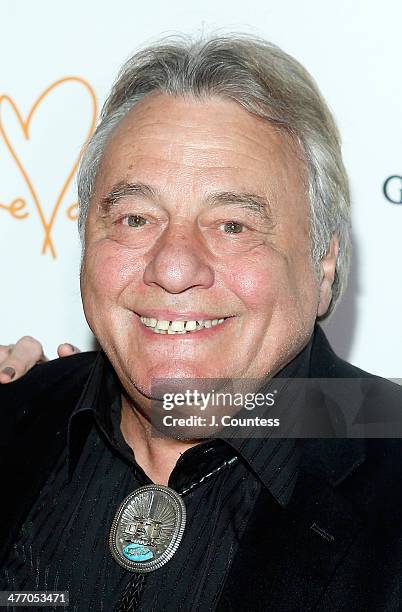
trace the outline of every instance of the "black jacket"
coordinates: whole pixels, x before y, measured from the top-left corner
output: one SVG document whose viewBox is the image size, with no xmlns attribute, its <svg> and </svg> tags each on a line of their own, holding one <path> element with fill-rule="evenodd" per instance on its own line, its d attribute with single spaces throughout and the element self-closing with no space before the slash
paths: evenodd
<svg viewBox="0 0 402 612">
<path fill-rule="evenodd" d="M 302 463 L 295 491 L 287 508 L 272 505 L 263 488 L 232 565 L 218 608 L 223 611 L 356 611 L 402 611 L 402 442 L 398 439 L 303 439 Z M 2 494 L 0 509 L 0 532 L 1 560 L 15 540 L 22 524 L 66 443 L 68 420 L 83 390 L 96 354 L 90 352 L 36 366 L 22 380 L 0 388 L 1 433 L 0 437 Z M 311 354 L 311 377 L 337 379 L 360 378 L 367 380 L 361 408 L 370 410 L 374 399 L 384 412 L 384 418 L 395 421 L 395 436 L 402 432 L 402 389 L 356 368 L 337 357 L 330 347 L 321 329 L 317 326 Z M 348 401 L 340 388 L 338 403 Z"/>
</svg>

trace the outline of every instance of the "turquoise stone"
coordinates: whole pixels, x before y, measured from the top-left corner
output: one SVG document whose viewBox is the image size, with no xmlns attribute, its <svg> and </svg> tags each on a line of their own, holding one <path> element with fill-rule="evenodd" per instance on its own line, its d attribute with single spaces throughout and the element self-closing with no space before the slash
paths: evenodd
<svg viewBox="0 0 402 612">
<path fill-rule="evenodd" d="M 154 557 L 154 553 L 148 547 L 141 544 L 132 543 L 128 545 L 123 548 L 123 553 L 126 558 L 132 561 L 140 562 L 141 561 L 148 561 Z"/>
</svg>

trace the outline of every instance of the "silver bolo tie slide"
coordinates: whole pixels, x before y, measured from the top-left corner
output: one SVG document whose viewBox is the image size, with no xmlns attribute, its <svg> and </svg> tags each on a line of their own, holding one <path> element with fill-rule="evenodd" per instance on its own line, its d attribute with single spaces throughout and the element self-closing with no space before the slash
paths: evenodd
<svg viewBox="0 0 402 612">
<path fill-rule="evenodd" d="M 172 489 L 162 485 L 151 484 L 141 487 L 126 497 L 120 506 L 113 520 L 109 539 L 110 549 L 114 558 L 122 567 L 133 572 L 146 573 L 151 572 L 160 568 L 171 559 L 178 548 L 184 532 L 186 521 L 186 509 L 181 496 Z"/>
<path fill-rule="evenodd" d="M 181 496 L 174 490 L 164 485 L 150 484 L 139 488 L 127 496 L 120 505 L 113 520 L 110 532 L 109 541 L 111 553 L 118 564 L 127 570 L 140 573 L 147 573 L 159 569 L 171 559 L 179 547 L 186 526 L 186 508 Z M 221 470 L 236 463 L 238 457 L 232 457 L 203 477 L 199 482 L 181 493 L 185 493 Z"/>
</svg>

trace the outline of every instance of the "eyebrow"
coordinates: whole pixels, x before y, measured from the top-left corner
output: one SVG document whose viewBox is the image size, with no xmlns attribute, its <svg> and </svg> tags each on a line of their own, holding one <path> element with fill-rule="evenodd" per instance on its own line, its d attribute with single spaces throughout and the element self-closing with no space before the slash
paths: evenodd
<svg viewBox="0 0 402 612">
<path fill-rule="evenodd" d="M 226 191 L 212 194 L 208 197 L 209 203 L 214 206 L 218 206 L 222 204 L 235 204 L 239 205 L 243 208 L 249 209 L 266 218 L 272 219 L 272 212 L 270 204 L 268 200 L 265 196 L 249 193 L 239 193 Z"/>
<path fill-rule="evenodd" d="M 113 207 L 121 199 L 128 196 L 138 196 L 148 198 L 156 198 L 156 192 L 148 185 L 140 182 L 132 183 L 125 181 L 121 181 L 114 185 L 109 193 L 100 200 L 98 208 L 104 215 L 108 215 Z"/>
<path fill-rule="evenodd" d="M 212 206 L 216 206 L 234 204 L 255 212 L 265 219 L 272 219 L 272 212 L 270 204 L 267 198 L 261 195 L 251 193 L 243 192 L 222 191 L 211 194 L 207 197 L 207 203 Z M 137 196 L 149 199 L 156 199 L 158 196 L 157 192 L 149 185 L 139 182 L 132 183 L 125 181 L 120 181 L 112 187 L 108 194 L 100 200 L 98 208 L 106 217 L 119 200 L 128 196 Z"/>
</svg>

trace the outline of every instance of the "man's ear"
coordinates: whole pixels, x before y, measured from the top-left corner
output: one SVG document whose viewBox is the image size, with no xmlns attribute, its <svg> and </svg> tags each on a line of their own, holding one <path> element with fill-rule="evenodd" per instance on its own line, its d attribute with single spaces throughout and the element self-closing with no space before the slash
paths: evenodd
<svg viewBox="0 0 402 612">
<path fill-rule="evenodd" d="M 336 264 L 339 251 L 339 244 L 338 237 L 334 234 L 331 239 L 327 253 L 320 261 L 320 278 L 319 301 L 317 311 L 317 316 L 319 317 L 323 316 L 327 312 L 332 296 L 332 287 L 335 277 Z"/>
</svg>

